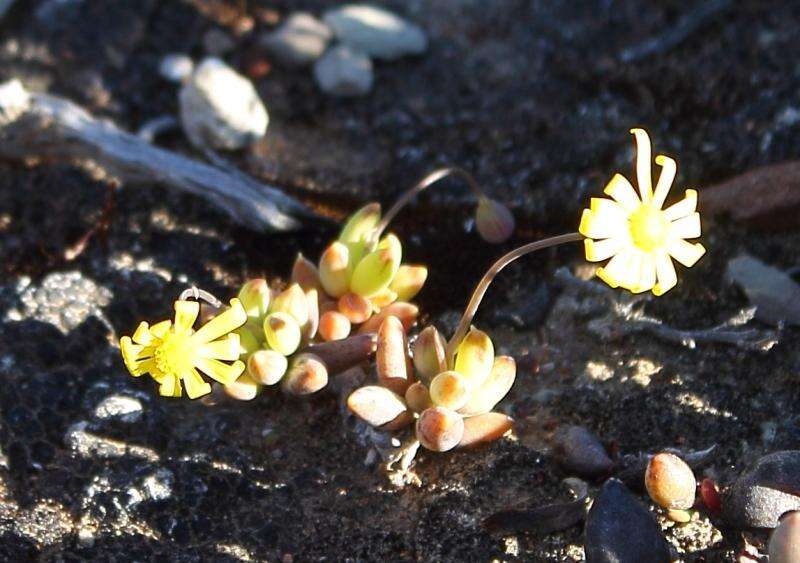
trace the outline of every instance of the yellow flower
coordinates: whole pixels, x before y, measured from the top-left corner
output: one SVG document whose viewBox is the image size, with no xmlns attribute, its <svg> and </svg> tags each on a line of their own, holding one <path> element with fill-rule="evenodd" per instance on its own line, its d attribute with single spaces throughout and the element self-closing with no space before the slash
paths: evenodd
<svg viewBox="0 0 800 563">
<path fill-rule="evenodd" d="M 652 290 L 655 295 L 662 295 L 677 284 L 673 259 L 690 268 L 706 251 L 700 243 L 690 243 L 685 240 L 699 237 L 701 233 L 700 217 L 696 211 L 697 191 L 690 189 L 686 190 L 684 199 L 665 209 L 662 208 L 676 174 L 676 161 L 664 155 L 657 155 L 654 162 L 662 168 L 654 191 L 652 186 L 651 167 L 651 146 L 648 134 L 643 129 L 631 129 L 637 144 L 636 172 L 639 190 L 639 196 L 629 181 L 619 173 L 614 176 L 603 191 L 613 199 L 592 198 L 590 208 L 584 210 L 578 232 L 587 237 L 584 242 L 587 261 L 611 260 L 597 271 L 597 276 L 613 288 L 622 287 L 636 293 Z"/>
<path fill-rule="evenodd" d="M 132 337 L 125 336 L 120 341 L 121 352 L 126 367 L 135 378 L 148 373 L 160 384 L 159 395 L 178 397 L 182 394 L 181 380 L 185 386 L 189 398 L 194 399 L 210 392 L 212 387 L 200 376 L 199 370 L 211 378 L 225 385 L 234 383 L 246 367 L 239 359 L 239 336 L 232 331 L 242 326 L 247 320 L 247 314 L 239 299 L 232 299 L 229 308 L 212 319 L 195 332 L 193 326 L 199 313 L 199 302 L 176 300 L 174 322 L 166 320 L 150 326 L 145 321 L 140 324 Z"/>
</svg>

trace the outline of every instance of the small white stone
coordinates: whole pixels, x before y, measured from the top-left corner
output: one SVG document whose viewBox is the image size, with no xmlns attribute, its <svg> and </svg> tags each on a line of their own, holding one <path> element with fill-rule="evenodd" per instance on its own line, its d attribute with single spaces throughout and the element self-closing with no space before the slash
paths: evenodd
<svg viewBox="0 0 800 563">
<path fill-rule="evenodd" d="M 364 95 L 371 90 L 374 78 L 372 62 L 367 56 L 360 52 L 343 45 L 339 45 L 328 50 L 314 65 L 314 76 L 319 86 L 324 92 L 336 96 L 347 97 Z"/>
<path fill-rule="evenodd" d="M 265 135 L 268 123 L 268 114 L 252 83 L 246 78 L 218 59 L 210 57 L 202 61 L 193 74 L 191 78 L 182 88 L 179 95 L 181 120 L 185 132 L 192 143 L 199 148 L 208 146 L 219 149 L 236 150 L 255 143 Z"/>
<path fill-rule="evenodd" d="M 374 6 L 366 5 L 352 4 L 327 11 L 322 19 L 333 31 L 339 41 L 372 57 L 385 60 L 393 60 L 404 56 L 421 54 L 427 49 L 428 43 L 427 36 L 421 28 L 390 12 Z"/>
<path fill-rule="evenodd" d="M 177 83 L 181 83 L 190 77 L 194 68 L 194 64 L 191 58 L 185 54 L 177 53 L 172 53 L 163 57 L 159 66 L 159 73 L 166 80 Z"/>
<path fill-rule="evenodd" d="M 95 409 L 94 416 L 100 419 L 117 418 L 125 422 L 135 422 L 142 416 L 142 403 L 137 399 L 132 397 L 121 395 L 111 395 L 103 400 Z"/>
<path fill-rule="evenodd" d="M 297 12 L 288 17 L 278 29 L 262 37 L 261 43 L 278 62 L 286 66 L 297 67 L 309 65 L 318 59 L 325 51 L 333 35 L 330 28 L 312 15 L 304 12 Z"/>
</svg>

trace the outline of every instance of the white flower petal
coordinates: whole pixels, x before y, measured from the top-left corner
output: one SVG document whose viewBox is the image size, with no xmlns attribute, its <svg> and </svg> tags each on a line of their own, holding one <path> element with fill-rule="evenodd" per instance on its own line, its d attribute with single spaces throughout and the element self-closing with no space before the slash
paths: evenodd
<svg viewBox="0 0 800 563">
<path fill-rule="evenodd" d="M 610 196 L 621 205 L 626 211 L 631 212 L 637 209 L 641 202 L 630 182 L 623 176 L 617 173 L 608 183 L 604 189 L 604 193 Z"/>
<path fill-rule="evenodd" d="M 692 189 L 687 189 L 685 193 L 684 199 L 667 208 L 664 212 L 667 219 L 673 221 L 691 214 L 695 212 L 697 204 L 697 191 Z"/>
<path fill-rule="evenodd" d="M 655 265 L 658 282 L 653 288 L 653 293 L 657 296 L 663 295 L 677 284 L 677 277 L 674 266 L 670 257 L 666 252 L 659 252 L 655 259 Z"/>
<path fill-rule="evenodd" d="M 590 239 L 584 239 L 586 259 L 591 262 L 596 262 L 603 261 L 611 257 L 621 251 L 624 246 L 624 241 L 619 238 L 611 238 L 599 241 L 594 241 Z"/>
<path fill-rule="evenodd" d="M 646 131 L 642 129 L 635 128 L 630 130 L 635 137 L 637 148 L 636 166 L 637 180 L 642 203 L 650 203 L 653 197 L 652 181 L 651 158 L 651 144 L 650 139 Z"/>
<path fill-rule="evenodd" d="M 662 168 L 653 196 L 652 205 L 660 210 L 666 199 L 675 177 L 677 168 L 677 164 L 675 160 L 664 155 L 658 155 L 655 159 L 656 164 L 660 165 Z"/>
<path fill-rule="evenodd" d="M 699 214 L 696 212 L 681 218 L 671 223 L 670 228 L 670 236 L 678 238 L 687 239 L 698 238 L 701 234 L 701 226 Z"/>
<path fill-rule="evenodd" d="M 700 243 L 689 243 L 682 239 L 674 239 L 668 244 L 667 252 L 680 263 L 687 267 L 693 266 L 705 252 L 705 248 Z"/>
</svg>

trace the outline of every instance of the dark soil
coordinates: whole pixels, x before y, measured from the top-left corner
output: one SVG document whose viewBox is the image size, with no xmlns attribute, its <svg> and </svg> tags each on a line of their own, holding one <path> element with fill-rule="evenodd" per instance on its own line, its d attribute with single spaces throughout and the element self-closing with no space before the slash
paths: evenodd
<svg viewBox="0 0 800 563">
<path fill-rule="evenodd" d="M 314 223 L 293 234 L 256 234 L 238 227 L 204 201 L 157 187 L 115 189 L 67 163 L 0 163 L 0 372 L 5 382 L 0 398 L 0 558 L 5 560 L 158 559 L 185 560 L 581 560 L 581 528 L 547 536 L 492 536 L 479 523 L 495 510 L 564 500 L 563 475 L 548 455 L 544 438 L 560 422 L 586 425 L 623 455 L 672 447 L 699 449 L 718 443 L 718 458 L 701 473 L 728 482 L 738 469 L 766 451 L 800 447 L 800 345 L 797 329 L 785 329 L 777 346 L 764 355 L 714 343 L 691 350 L 644 334 L 603 341 L 587 326 L 597 313 L 591 298 L 563 293 L 551 277 L 557 265 L 582 265 L 577 246 L 524 260 L 497 279 L 478 318 L 500 349 L 517 357 L 522 373 L 503 407 L 519 421 L 515 437 L 474 452 L 419 455 L 413 469 L 423 484 L 396 488 L 377 467 L 364 464 L 367 451 L 344 421 L 332 393 L 301 402 L 268 392 L 251 403 L 168 401 L 155 396 L 152 382 L 128 377 L 115 344 L 141 320 L 166 318 L 176 295 L 192 283 L 226 297 L 248 276 L 285 277 L 298 250 L 315 259 L 336 230 Z M 453 181 L 427 193 L 395 223 L 409 261 L 429 264 L 432 276 L 418 301 L 427 319 L 447 323 L 492 260 L 514 244 L 575 229 L 581 209 L 615 171 L 630 172 L 632 159 L 631 126 L 646 127 L 658 149 L 679 159 L 678 188 L 709 185 L 754 167 L 796 158 L 800 120 L 785 117 L 800 109 L 800 7 L 790 2 L 735 1 L 677 45 L 632 63 L 620 63 L 619 53 L 675 26 L 699 2 L 419 1 L 380 2 L 427 29 L 431 49 L 422 57 L 377 65 L 375 89 L 368 97 L 343 102 L 320 94 L 308 70 L 288 71 L 276 66 L 255 82 L 270 112 L 270 129 L 262 144 L 231 157 L 240 167 L 336 219 L 373 199 L 388 205 L 401 190 L 438 165 L 455 164 L 471 170 L 490 194 L 510 204 L 519 220 L 515 238 L 501 248 L 487 245 L 466 228 L 471 211 L 469 192 Z M 177 113 L 176 88 L 158 76 L 159 59 L 176 50 L 202 57 L 202 34 L 215 26 L 233 33 L 244 16 L 254 17 L 255 27 L 226 59 L 244 72 L 263 57 L 254 39 L 283 16 L 300 8 L 319 14 L 335 1 L 75 0 L 18 2 L 0 23 L 0 81 L 19 76 L 29 88 L 63 95 L 131 131 L 157 116 Z M 781 268 L 799 265 L 800 233 L 752 231 L 742 225 L 704 218 L 704 242 L 710 253 L 666 297 L 646 303 L 647 312 L 678 328 L 710 328 L 748 304 L 722 276 L 727 260 L 744 251 Z M 703 513 L 684 527 L 665 525 L 667 536 L 687 561 L 730 561 L 743 538 Z M 95 408 L 111 395 L 129 396 L 142 404 L 138 416 L 102 418 Z M 98 224 L 113 201 L 110 220 L 71 262 L 64 254 Z M 177 130 L 158 142 L 188 155 L 193 150 Z M 68 283 L 53 274 L 75 273 Z M 764 533 L 747 537 L 761 545 Z M 522 323 L 508 320 L 522 310 Z"/>
</svg>

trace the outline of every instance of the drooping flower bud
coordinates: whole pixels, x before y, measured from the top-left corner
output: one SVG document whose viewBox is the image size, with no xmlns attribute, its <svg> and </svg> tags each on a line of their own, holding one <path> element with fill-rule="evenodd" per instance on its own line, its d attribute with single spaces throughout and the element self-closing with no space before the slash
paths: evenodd
<svg viewBox="0 0 800 563">
<path fill-rule="evenodd" d="M 317 392 L 326 386 L 328 382 L 328 371 L 326 366 L 315 354 L 305 353 L 294 357 L 288 370 L 282 382 L 282 386 L 283 390 L 293 395 L 300 396 L 308 395 Z"/>
<path fill-rule="evenodd" d="M 337 311 L 328 311 L 321 316 L 318 331 L 323 340 L 328 341 L 340 340 L 347 337 L 350 333 L 351 329 L 351 323 L 344 315 Z"/>
<path fill-rule="evenodd" d="M 468 448 L 491 442 L 501 437 L 509 430 L 513 427 L 513 419 L 504 414 L 495 412 L 490 412 L 480 415 L 464 419 L 464 431 L 461 439 L 458 445 L 459 448 Z"/>
<path fill-rule="evenodd" d="M 347 402 L 348 409 L 367 423 L 375 427 L 380 427 L 393 421 L 408 410 L 402 397 L 382 386 L 373 385 L 359 388 L 349 395 Z"/>
<path fill-rule="evenodd" d="M 472 327 L 457 348 L 454 370 L 465 376 L 473 387 L 481 385 L 491 372 L 494 361 L 494 348 L 491 340 L 487 334 Z"/>
<path fill-rule="evenodd" d="M 351 274 L 350 255 L 348 247 L 343 243 L 336 241 L 328 246 L 321 256 L 319 266 L 319 273 L 320 281 L 326 293 L 332 297 L 337 298 L 348 292 L 350 285 Z"/>
<path fill-rule="evenodd" d="M 287 313 L 280 312 L 276 312 L 268 315 L 264 320 L 263 327 L 267 343 L 271 349 L 276 351 L 286 356 L 291 355 L 299 346 L 301 339 L 301 332 L 300 327 L 296 320 Z"/>
<path fill-rule="evenodd" d="M 350 281 L 351 291 L 365 297 L 370 297 L 379 293 L 388 287 L 399 269 L 402 256 L 402 245 L 395 235 L 389 234 L 381 240 L 376 249 L 365 256 L 356 266 Z"/>
<path fill-rule="evenodd" d="M 255 381 L 246 373 L 244 373 L 234 382 L 224 386 L 224 390 L 225 394 L 234 399 L 242 401 L 249 401 L 253 399 L 259 394 L 261 387 L 259 383 Z"/>
<path fill-rule="evenodd" d="M 299 326 L 302 327 L 308 322 L 308 301 L 305 293 L 299 285 L 295 283 L 277 295 L 273 300 L 270 310 L 273 312 L 281 312 L 286 313 L 293 317 Z"/>
<path fill-rule="evenodd" d="M 515 226 L 515 221 L 513 215 L 507 207 L 498 201 L 485 197 L 480 197 L 476 213 L 476 228 L 482 238 L 488 242 L 495 244 L 505 242 L 513 233 Z"/>
<path fill-rule="evenodd" d="M 372 305 L 369 300 L 355 293 L 349 292 L 338 299 L 338 311 L 344 315 L 353 324 L 360 324 L 369 319 L 373 312 Z"/>
<path fill-rule="evenodd" d="M 320 291 L 323 289 L 319 278 L 319 273 L 315 265 L 299 253 L 293 265 L 291 276 L 291 281 L 298 284 L 306 291 L 313 289 Z"/>
<path fill-rule="evenodd" d="M 435 327 L 431 325 L 422 330 L 414 343 L 413 350 L 413 363 L 421 380 L 428 383 L 438 374 L 446 370 L 446 343 L 444 339 Z"/>
<path fill-rule="evenodd" d="M 413 381 L 413 374 L 407 352 L 406 334 L 401 322 L 396 317 L 390 316 L 384 320 L 379 329 L 377 340 L 376 364 L 378 379 L 382 385 L 401 395 L 405 393 L 405 391 Z"/>
<path fill-rule="evenodd" d="M 389 287 L 396 295 L 396 299 L 403 301 L 409 301 L 416 296 L 423 286 L 427 278 L 428 272 L 426 266 L 402 264 L 399 268 Z"/>
<path fill-rule="evenodd" d="M 464 434 L 464 422 L 461 416 L 451 410 L 441 407 L 433 407 L 423 411 L 416 424 L 416 435 L 422 446 L 433 451 L 447 451 L 457 446 Z"/>
<path fill-rule="evenodd" d="M 464 406 L 469 399 L 472 388 L 467 377 L 456 371 L 445 371 L 434 377 L 430 385 L 430 393 L 431 399 L 435 405 L 441 406 L 452 410 L 456 410 Z"/>
<path fill-rule="evenodd" d="M 497 356 L 494 361 L 490 375 L 477 389 L 472 392 L 469 401 L 457 411 L 464 416 L 472 416 L 489 412 L 510 390 L 515 380 L 516 372 L 516 365 L 514 359 L 509 356 Z"/>
<path fill-rule="evenodd" d="M 381 218 L 381 206 L 377 203 L 369 203 L 351 215 L 345 224 L 339 236 L 338 240 L 344 242 L 361 242 L 370 237 L 372 232 L 378 224 Z"/>
<path fill-rule="evenodd" d="M 288 362 L 285 356 L 274 350 L 257 350 L 249 356 L 247 363 L 247 373 L 256 381 L 264 385 L 273 385 L 280 381 L 286 371 L 288 366 Z"/>
<path fill-rule="evenodd" d="M 258 278 L 247 281 L 240 290 L 238 296 L 249 318 L 260 322 L 268 312 L 271 299 L 271 291 L 267 282 L 265 279 Z"/>
<path fill-rule="evenodd" d="M 423 383 L 418 381 L 409 386 L 405 394 L 405 400 L 409 408 L 416 413 L 420 413 L 426 409 L 434 406 L 431 400 L 429 390 Z"/>
</svg>

